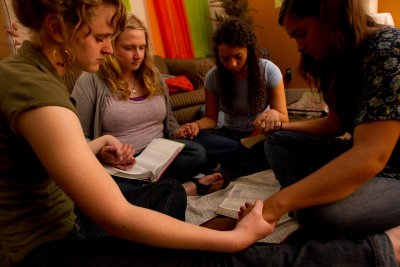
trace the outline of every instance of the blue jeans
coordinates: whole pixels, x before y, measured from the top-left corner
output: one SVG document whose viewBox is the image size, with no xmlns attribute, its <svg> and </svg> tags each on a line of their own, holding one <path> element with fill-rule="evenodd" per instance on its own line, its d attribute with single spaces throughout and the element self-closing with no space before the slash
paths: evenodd
<svg viewBox="0 0 400 267">
<path fill-rule="evenodd" d="M 300 224 L 311 229 L 314 233 L 318 231 L 323 235 L 337 237 L 342 234 L 362 235 L 382 232 L 390 228 L 400 225 L 400 181 L 393 178 L 375 177 L 349 196 L 341 200 L 328 204 L 295 211 L 295 216 Z M 351 147 L 351 140 L 346 141 L 316 137 L 294 132 L 281 131 L 270 135 L 265 144 L 266 157 L 280 184 L 284 187 L 288 186 L 305 177 L 330 161 Z"/>
<path fill-rule="evenodd" d="M 167 179 L 151 184 L 146 184 L 123 178 L 114 177 L 124 196 L 131 204 L 150 209 L 163 213 L 178 219 L 184 221 L 187 202 L 186 192 L 180 183 L 175 180 Z M 82 240 L 95 239 L 109 236 L 110 235 L 101 228 L 76 207 L 75 213 L 77 217 L 74 229 L 70 235 L 69 239 L 76 240 Z"/>
<path fill-rule="evenodd" d="M 186 145 L 167 169 L 161 178 L 164 179 L 166 178 L 175 179 L 182 183 L 191 179 L 196 175 L 205 171 L 206 167 L 207 157 L 206 152 L 203 146 L 191 140 L 179 139 L 169 138 L 172 140 L 178 142 L 184 143 Z"/>
<path fill-rule="evenodd" d="M 302 244 L 275 244 L 257 243 L 242 251 L 234 254 L 209 252 L 205 251 L 173 250 L 146 246 L 108 237 L 86 240 L 63 240 L 48 242 L 38 247 L 17 266 L 32 267 L 47 267 L 51 266 L 64 267 L 85 267 L 89 266 L 104 267 L 123 267 L 127 266 L 144 267 L 158 266 L 169 267 L 181 266 L 186 267 L 196 266 L 201 267 L 225 266 L 242 267 L 247 266 L 251 267 L 266 266 L 276 267 L 291 266 L 305 266 L 309 267 L 318 266 L 362 267 L 377 266 L 398 266 L 393 256 L 393 249 L 390 241 L 384 233 L 377 235 L 372 235 L 360 240 L 335 240 L 328 242 L 312 241 Z"/>
<path fill-rule="evenodd" d="M 215 168 L 219 163 L 222 170 L 232 179 L 264 170 L 270 168 L 265 158 L 263 142 L 259 142 L 250 149 L 247 148 L 241 144 L 240 139 L 250 136 L 250 132 L 244 132 L 232 130 L 222 126 L 221 128 L 201 130 L 195 140 L 195 141 L 199 143 L 206 149 L 207 155 L 207 163 L 208 169 Z"/>
<path fill-rule="evenodd" d="M 385 234 L 372 235 L 360 240 L 333 240 L 329 242 L 324 242 L 313 240 L 302 243 L 274 244 L 256 243 L 244 251 L 234 254 L 199 251 L 177 250 L 164 249 L 141 245 L 111 237 L 83 214 L 77 211 L 78 218 L 74 230 L 67 239 L 47 242 L 37 247 L 21 262 L 16 266 L 25 267 L 46 267 L 55 266 L 60 267 L 83 266 L 112 267 L 133 266 L 142 267 L 157 266 L 182 266 L 186 267 L 195 266 L 268 266 L 274 267 L 287 266 L 350 266 L 354 267 L 383 266 L 396 266 L 393 255 L 393 249 L 390 241 Z M 186 197 L 183 188 L 176 180 L 161 180 L 160 182 L 146 186 L 137 185 L 136 189 L 124 183 L 121 189 L 130 202 L 143 207 L 151 208 L 181 219 L 186 207 Z M 160 227 L 158 224 L 153 227 Z"/>
</svg>

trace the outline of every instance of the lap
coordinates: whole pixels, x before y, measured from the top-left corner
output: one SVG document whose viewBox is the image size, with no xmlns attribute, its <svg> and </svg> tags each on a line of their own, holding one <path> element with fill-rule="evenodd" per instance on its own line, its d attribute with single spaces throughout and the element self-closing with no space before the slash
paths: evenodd
<svg viewBox="0 0 400 267">
<path fill-rule="evenodd" d="M 339 201 L 325 205 L 305 209 L 295 212 L 299 223 L 307 226 L 328 229 L 335 232 L 344 233 L 364 234 L 381 232 L 396 226 L 400 224 L 400 200 L 397 193 L 400 192 L 400 181 L 392 178 L 375 177 L 349 196 Z"/>
<path fill-rule="evenodd" d="M 117 267 L 132 266 L 142 267 L 155 266 L 183 266 L 187 267 L 204 266 L 231 266 L 235 267 L 244 266 L 274 266 L 278 267 L 289 266 L 377 266 L 386 266 L 385 264 L 393 263 L 393 258 L 385 249 L 390 243 L 384 236 L 371 236 L 372 243 L 378 243 L 381 247 L 374 247 L 365 239 L 361 241 L 343 240 L 338 240 L 327 242 L 310 241 L 302 245 L 257 243 L 238 253 L 222 253 L 203 251 L 179 250 L 164 249 L 137 244 L 113 238 L 102 238 L 97 240 L 79 241 L 64 240 L 47 242 L 34 250 L 19 266 L 40 267 L 56 266 L 61 267 L 77 266 Z"/>
</svg>

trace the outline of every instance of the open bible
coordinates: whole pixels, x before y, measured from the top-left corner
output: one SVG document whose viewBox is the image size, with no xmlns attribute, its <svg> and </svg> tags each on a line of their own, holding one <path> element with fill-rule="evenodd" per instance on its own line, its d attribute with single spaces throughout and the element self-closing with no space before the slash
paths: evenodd
<svg viewBox="0 0 400 267">
<path fill-rule="evenodd" d="M 223 201 L 217 208 L 215 212 L 217 214 L 229 217 L 234 219 L 238 219 L 238 213 L 241 207 L 247 202 L 254 203 L 256 199 L 264 200 L 273 194 L 279 189 L 273 187 L 259 186 L 249 185 L 236 183 L 230 190 L 227 197 Z M 286 214 L 279 220 L 278 225 L 291 219 L 290 217 Z"/>
<path fill-rule="evenodd" d="M 152 140 L 146 148 L 136 157 L 136 161 L 135 165 L 131 168 L 127 170 L 123 170 L 119 169 L 106 165 L 105 167 L 109 174 L 119 177 L 131 179 L 142 180 L 146 181 L 153 182 L 157 181 L 168 167 L 173 161 L 183 148 L 185 144 L 162 138 L 157 138 Z"/>
</svg>

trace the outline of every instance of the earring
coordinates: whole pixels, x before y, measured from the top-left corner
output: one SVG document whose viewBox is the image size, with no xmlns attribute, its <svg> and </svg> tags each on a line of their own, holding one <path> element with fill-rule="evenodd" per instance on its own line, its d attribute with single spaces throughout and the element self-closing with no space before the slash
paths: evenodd
<svg viewBox="0 0 400 267">
<path fill-rule="evenodd" d="M 52 57 L 53 55 L 53 60 L 54 60 L 56 65 L 61 67 L 64 68 L 68 67 L 72 62 L 73 61 L 73 57 L 72 57 L 70 52 L 66 49 L 64 49 L 65 56 L 66 60 L 63 62 L 58 61 L 57 56 L 56 58 L 57 51 L 55 48 L 53 51 Z"/>
</svg>

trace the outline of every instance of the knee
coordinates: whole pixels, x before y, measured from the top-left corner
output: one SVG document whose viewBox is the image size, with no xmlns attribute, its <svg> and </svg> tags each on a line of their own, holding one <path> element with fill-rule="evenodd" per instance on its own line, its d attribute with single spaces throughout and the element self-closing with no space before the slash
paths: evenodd
<svg viewBox="0 0 400 267">
<path fill-rule="evenodd" d="M 197 153 L 197 158 L 198 162 L 202 163 L 199 165 L 205 165 L 207 162 L 207 152 L 206 150 L 202 145 L 198 144 Z"/>
<path fill-rule="evenodd" d="M 264 142 L 264 154 L 267 160 L 271 157 L 274 157 L 274 153 L 275 149 L 273 148 L 281 146 L 282 140 L 280 133 L 281 132 L 275 132 L 274 134 L 268 135 Z"/>
<path fill-rule="evenodd" d="M 359 218 L 358 219 L 357 215 L 352 215 L 351 209 L 347 211 L 338 209 L 329 205 L 320 206 L 304 209 L 296 212 L 295 216 L 299 224 L 303 225 L 310 228 L 323 229 L 338 233 L 346 233 L 362 231 Z M 355 229 L 356 224 L 360 226 L 360 229 Z"/>
<path fill-rule="evenodd" d="M 286 133 L 282 131 L 278 131 L 273 133 L 269 135 L 268 135 L 264 143 L 266 145 L 273 145 L 275 146 L 280 144 L 284 141 Z"/>
<path fill-rule="evenodd" d="M 178 203 L 182 204 L 186 207 L 187 197 L 186 192 L 182 184 L 178 180 L 172 179 L 163 179 L 159 181 L 159 185 L 163 188 L 164 188 L 164 193 L 159 195 L 167 196 L 165 197 L 169 198 L 173 203 Z"/>
</svg>

